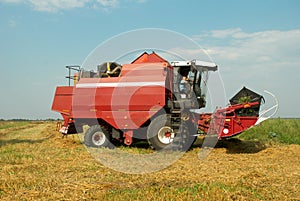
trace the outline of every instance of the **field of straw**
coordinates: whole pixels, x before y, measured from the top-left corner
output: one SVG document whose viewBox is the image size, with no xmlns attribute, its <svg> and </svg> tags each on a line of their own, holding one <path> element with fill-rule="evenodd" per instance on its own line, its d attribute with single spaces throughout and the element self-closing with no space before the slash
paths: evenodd
<svg viewBox="0 0 300 201">
<path fill-rule="evenodd" d="M 180 159 L 170 166 L 158 172 L 143 174 L 128 174 L 109 169 L 95 160 L 82 144 L 77 134 L 63 139 L 55 130 L 56 122 L 16 122 L 2 121 L 0 125 L 0 200 L 131 200 L 274 200 L 300 200 L 300 145 L 292 141 L 288 143 L 273 139 L 281 139 L 280 135 L 287 131 L 284 127 L 281 132 L 272 130 L 272 126 L 263 128 L 267 133 L 258 129 L 251 132 L 260 132 L 269 139 L 262 141 L 255 139 L 249 139 L 250 133 L 243 134 L 238 138 L 221 141 L 204 160 L 199 160 L 199 153 L 202 145 L 200 137 L 190 150 L 183 155 Z M 152 152 L 147 146 L 119 147 L 131 153 L 140 154 Z M 295 120 L 295 130 L 291 139 L 299 139 L 299 120 Z"/>
</svg>

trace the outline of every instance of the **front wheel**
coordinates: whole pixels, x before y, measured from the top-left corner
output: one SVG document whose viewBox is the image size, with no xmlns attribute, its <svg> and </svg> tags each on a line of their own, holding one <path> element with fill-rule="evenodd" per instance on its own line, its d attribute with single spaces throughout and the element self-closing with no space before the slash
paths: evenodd
<svg viewBox="0 0 300 201">
<path fill-rule="evenodd" d="M 159 150 L 163 149 L 172 143 L 174 139 L 175 135 L 171 127 L 171 123 L 170 120 L 167 115 L 159 115 L 161 116 L 157 116 L 154 120 L 152 120 L 147 130 L 147 136 L 148 142 L 151 148 L 156 149 L 154 150 Z"/>
<path fill-rule="evenodd" d="M 185 151 L 189 149 L 193 143 L 196 138 L 192 135 L 194 130 L 192 125 L 184 121 L 182 121 L 179 129 L 176 133 L 172 128 L 170 117 L 170 116 L 166 114 L 162 114 L 164 115 L 157 116 L 154 120 L 152 120 L 148 128 L 147 132 L 147 136 L 148 142 L 151 147 L 156 150 L 160 150 L 165 149 L 170 150 Z"/>
<path fill-rule="evenodd" d="M 111 148 L 112 146 L 109 139 L 110 139 L 110 136 L 108 130 L 103 127 L 99 125 L 95 125 L 93 126 L 92 126 L 87 130 L 85 135 L 84 140 L 85 145 L 91 147 L 95 147 L 99 148 L 102 147 L 106 147 Z"/>
</svg>

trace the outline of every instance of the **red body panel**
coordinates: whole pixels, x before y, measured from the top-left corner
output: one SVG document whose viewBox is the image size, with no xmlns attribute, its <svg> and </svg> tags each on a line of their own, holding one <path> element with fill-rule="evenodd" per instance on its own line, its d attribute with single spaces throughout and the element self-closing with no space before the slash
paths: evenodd
<svg viewBox="0 0 300 201">
<path fill-rule="evenodd" d="M 167 74 L 166 72 L 168 64 L 164 62 L 154 63 L 132 64 L 123 66 L 121 76 L 117 77 L 99 78 L 84 78 L 80 79 L 76 87 L 57 87 L 52 109 L 63 114 L 72 114 L 74 119 L 101 119 L 117 129 L 136 129 L 140 127 L 150 118 L 165 105 L 166 93 L 166 84 Z"/>
<path fill-rule="evenodd" d="M 225 138 L 227 137 L 231 137 L 240 133 L 248 129 L 253 126 L 257 122 L 258 118 L 258 116 L 241 116 L 236 114 L 236 110 L 238 109 L 245 108 L 250 108 L 259 104 L 259 102 L 252 102 L 254 103 L 236 104 L 238 105 L 229 106 L 229 107 L 217 110 L 215 113 L 207 113 L 200 115 L 200 119 L 198 122 L 198 126 L 204 133 L 217 134 L 218 134 L 219 139 Z"/>
<path fill-rule="evenodd" d="M 137 58 L 132 62 L 132 64 L 145 63 L 152 63 L 163 62 L 167 62 L 167 61 L 158 55 L 154 52 L 153 52 L 150 54 L 149 54 L 146 52 L 145 52 Z"/>
<path fill-rule="evenodd" d="M 72 107 L 73 87 L 67 86 L 59 86 L 58 88 L 57 86 L 52 106 L 52 110 L 59 112 L 62 114 L 66 115 L 70 115 L 72 108 Z"/>
<path fill-rule="evenodd" d="M 220 130 L 220 138 L 230 137 L 238 134 L 248 129 L 253 126 L 257 122 L 258 118 L 256 117 L 248 117 L 234 116 L 232 117 L 226 117 L 225 121 L 224 128 L 223 130 Z M 225 134 L 224 129 L 228 129 L 228 133 L 226 133 Z"/>
</svg>

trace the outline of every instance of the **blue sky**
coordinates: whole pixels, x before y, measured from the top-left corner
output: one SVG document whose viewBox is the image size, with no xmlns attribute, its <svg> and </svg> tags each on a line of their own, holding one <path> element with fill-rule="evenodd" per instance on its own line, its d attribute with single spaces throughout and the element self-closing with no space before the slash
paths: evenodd
<svg viewBox="0 0 300 201">
<path fill-rule="evenodd" d="M 61 116 L 50 110 L 56 85 L 67 85 L 65 64 L 81 64 L 92 50 L 104 41 L 118 34 L 135 29 L 146 28 L 161 28 L 181 33 L 191 38 L 201 45 L 209 54 L 214 61 L 218 64 L 228 99 L 244 85 L 256 91 L 260 92 L 266 89 L 274 93 L 278 98 L 280 106 L 277 116 L 284 117 L 300 117 L 300 111 L 298 104 L 300 97 L 299 91 L 300 59 L 300 1 L 295 0 L 275 1 L 240 1 L 236 0 L 222 1 L 209 1 L 193 0 L 189 1 L 125 0 L 50 0 L 43 1 L 32 0 L 0 0 L 0 50 L 1 72 L 0 87 L 2 95 L 0 101 L 0 118 L 8 119 L 13 118 L 27 118 L 31 119 L 56 118 Z"/>
</svg>

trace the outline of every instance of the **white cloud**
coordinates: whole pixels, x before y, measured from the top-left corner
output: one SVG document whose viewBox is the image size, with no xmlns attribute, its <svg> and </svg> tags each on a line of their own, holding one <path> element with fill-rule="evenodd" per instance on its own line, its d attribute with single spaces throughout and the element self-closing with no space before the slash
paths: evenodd
<svg viewBox="0 0 300 201">
<path fill-rule="evenodd" d="M 297 115 L 294 108 L 298 107 L 295 100 L 300 100 L 300 95 L 295 91 L 299 91 L 296 87 L 300 86 L 299 74 L 300 76 L 300 59 L 299 55 L 300 49 L 300 29 L 283 31 L 277 30 L 272 30 L 256 32 L 246 32 L 239 28 L 233 28 L 235 29 L 215 30 L 202 33 L 192 37 L 203 47 L 213 60 L 213 61 L 219 65 L 219 71 L 222 76 L 227 94 L 230 98 L 240 87 L 245 86 L 250 88 L 263 94 L 262 91 L 266 89 L 274 93 L 278 98 L 280 105 L 278 116 L 289 117 L 294 117 Z M 189 51 L 196 59 L 198 53 L 201 53 L 201 50 L 193 52 Z M 268 103 L 272 102 L 269 98 Z"/>
<path fill-rule="evenodd" d="M 42 0 L 44 1 L 36 0 L 29 0 L 28 2 L 32 5 L 34 10 L 40 11 L 55 12 L 62 9 L 65 10 L 63 9 L 79 8 L 84 7 L 88 0 Z"/>
<path fill-rule="evenodd" d="M 61 10 L 65 10 L 77 8 L 85 8 L 102 9 L 105 11 L 109 11 L 114 8 L 118 7 L 121 1 L 119 0 L 0 0 L 0 3 L 6 3 L 23 4 L 27 4 L 31 6 L 33 10 L 45 12 L 57 12 Z M 148 0 L 127 0 L 127 3 L 144 3 Z"/>
<path fill-rule="evenodd" d="M 140 3 L 144 3 L 148 0 L 131 0 L 134 2 Z"/>
<path fill-rule="evenodd" d="M 0 0 L 0 2 L 7 3 L 21 3 L 24 1 L 20 0 Z"/>
<path fill-rule="evenodd" d="M 298 56 L 297 56 L 300 51 L 300 30 L 278 31 L 275 30 L 249 33 L 245 32 L 244 33 L 241 29 L 237 28 L 236 29 L 232 29 L 211 31 L 192 37 L 206 47 L 209 54 L 216 59 L 219 59 L 223 61 L 237 62 L 239 63 L 247 61 L 252 63 L 271 62 L 278 62 L 295 61 L 299 62 L 300 60 Z M 206 41 L 211 42 L 211 43 L 204 42 Z"/>
<path fill-rule="evenodd" d="M 15 28 L 17 26 L 17 22 L 14 20 L 12 19 L 8 21 L 8 24 L 10 28 Z"/>
<path fill-rule="evenodd" d="M 115 7 L 119 4 L 118 0 L 97 0 L 98 4 L 99 3 L 104 7 Z"/>
<path fill-rule="evenodd" d="M 86 7 L 95 8 L 100 8 L 98 7 L 105 9 L 105 10 L 117 7 L 119 4 L 119 0 L 27 0 L 21 1 L 23 0 L 0 0 L 0 3 L 9 3 L 22 4 L 26 4 L 30 5 L 33 9 L 34 10 L 38 11 L 51 12 L 56 12 L 61 10 L 65 10 L 77 8 L 82 8 Z"/>
<path fill-rule="evenodd" d="M 212 37 L 219 38 L 223 38 L 234 35 L 237 33 L 240 33 L 241 31 L 241 29 L 239 28 L 236 28 L 232 29 L 218 30 L 214 30 L 210 32 L 210 34 Z"/>
</svg>

